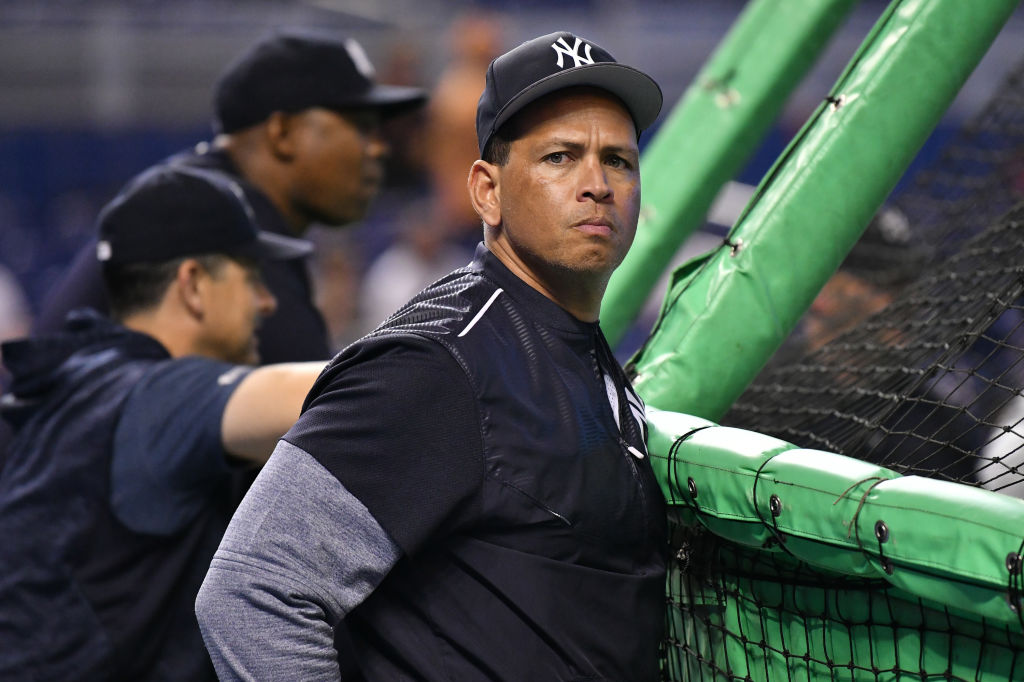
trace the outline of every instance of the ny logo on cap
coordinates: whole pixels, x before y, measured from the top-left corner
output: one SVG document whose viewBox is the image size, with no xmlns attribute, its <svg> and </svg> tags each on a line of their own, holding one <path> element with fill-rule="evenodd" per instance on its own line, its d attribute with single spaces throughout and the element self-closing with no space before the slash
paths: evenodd
<svg viewBox="0 0 1024 682">
<path fill-rule="evenodd" d="M 575 37 L 575 44 L 570 48 L 564 37 L 561 37 L 550 46 L 555 50 L 557 57 L 557 67 L 564 68 L 563 55 L 573 58 L 573 67 L 578 67 L 585 64 L 593 64 L 594 60 L 591 56 L 591 45 L 582 41 L 579 37 Z M 585 48 L 584 55 L 579 54 L 579 50 L 581 45 Z"/>
</svg>

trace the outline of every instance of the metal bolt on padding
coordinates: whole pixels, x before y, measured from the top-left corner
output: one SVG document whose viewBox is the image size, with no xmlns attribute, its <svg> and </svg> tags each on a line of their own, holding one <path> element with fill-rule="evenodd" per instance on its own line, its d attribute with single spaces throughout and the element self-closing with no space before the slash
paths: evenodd
<svg viewBox="0 0 1024 682">
<path fill-rule="evenodd" d="M 889 535 L 889 530 L 887 526 L 883 521 L 880 520 L 876 522 L 874 529 L 875 535 L 879 542 L 883 543 L 887 542 Z"/>
<path fill-rule="evenodd" d="M 1011 552 L 1006 557 L 1005 564 L 1007 569 L 1010 574 L 1018 574 L 1021 572 L 1022 558 L 1017 552 Z"/>
<path fill-rule="evenodd" d="M 782 504 L 780 498 L 775 494 L 771 494 L 769 502 L 769 506 L 773 517 L 777 517 L 781 515 L 782 511 Z"/>
<path fill-rule="evenodd" d="M 690 496 L 695 499 L 697 498 L 698 494 L 696 483 L 692 477 L 688 477 L 687 481 L 687 485 Z"/>
</svg>

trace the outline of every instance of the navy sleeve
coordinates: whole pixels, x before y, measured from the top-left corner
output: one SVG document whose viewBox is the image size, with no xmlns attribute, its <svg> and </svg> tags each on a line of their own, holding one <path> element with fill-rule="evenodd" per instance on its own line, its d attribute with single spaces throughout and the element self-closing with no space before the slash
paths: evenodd
<svg viewBox="0 0 1024 682">
<path fill-rule="evenodd" d="M 442 345 L 419 337 L 368 339 L 349 347 L 328 368 L 311 391 L 304 412 L 284 439 L 315 457 L 349 491 L 358 498 L 407 555 L 412 555 L 425 540 L 449 532 L 465 519 L 479 492 L 484 470 L 483 445 L 478 405 L 466 374 Z"/>
<path fill-rule="evenodd" d="M 227 400 L 252 368 L 191 356 L 159 363 L 133 388 L 127 400 L 115 434 L 111 473 L 111 503 L 121 522 L 139 532 L 170 534 L 184 527 L 208 501 L 211 492 L 224 484 L 230 469 L 221 438 L 222 417 Z"/>
</svg>

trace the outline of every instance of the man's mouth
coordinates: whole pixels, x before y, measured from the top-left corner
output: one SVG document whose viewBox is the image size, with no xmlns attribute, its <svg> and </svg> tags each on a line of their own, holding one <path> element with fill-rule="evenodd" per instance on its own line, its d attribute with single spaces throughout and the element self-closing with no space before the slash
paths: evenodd
<svg viewBox="0 0 1024 682">
<path fill-rule="evenodd" d="M 614 230 L 611 221 L 606 218 L 595 216 L 578 221 L 572 225 L 573 229 L 589 235 L 604 236 L 610 236 Z"/>
</svg>

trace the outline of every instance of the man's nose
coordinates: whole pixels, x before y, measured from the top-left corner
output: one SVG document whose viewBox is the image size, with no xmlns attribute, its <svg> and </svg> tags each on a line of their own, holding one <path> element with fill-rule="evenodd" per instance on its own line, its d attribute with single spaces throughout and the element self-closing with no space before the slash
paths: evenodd
<svg viewBox="0 0 1024 682">
<path fill-rule="evenodd" d="M 389 144 L 383 135 L 380 130 L 376 130 L 371 134 L 367 148 L 368 155 L 375 159 L 384 159 L 390 156 L 391 149 Z"/>
<path fill-rule="evenodd" d="M 276 311 L 277 307 L 277 299 L 261 281 L 256 287 L 257 303 L 257 309 L 262 317 L 268 317 Z"/>
<path fill-rule="evenodd" d="M 612 196 L 612 191 L 607 178 L 605 167 L 597 157 L 588 155 L 581 161 L 580 168 L 581 175 L 577 199 L 581 201 L 592 200 L 596 202 L 604 202 Z"/>
</svg>

